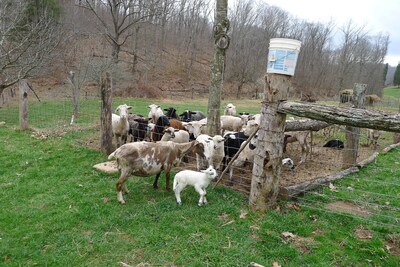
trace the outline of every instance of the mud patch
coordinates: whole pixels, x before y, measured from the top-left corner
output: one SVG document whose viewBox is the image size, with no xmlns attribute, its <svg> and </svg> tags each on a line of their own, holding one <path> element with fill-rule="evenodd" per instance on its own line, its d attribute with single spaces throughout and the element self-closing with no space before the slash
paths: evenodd
<svg viewBox="0 0 400 267">
<path fill-rule="evenodd" d="M 388 236 L 386 242 L 386 248 L 388 252 L 392 255 L 396 256 L 400 256 L 400 234 L 394 234 Z"/>
<path fill-rule="evenodd" d="M 372 213 L 366 209 L 359 207 L 354 204 L 350 202 L 346 202 L 338 201 L 339 202 L 330 203 L 326 205 L 325 204 L 325 208 L 329 210 L 342 212 L 365 217 L 369 216 Z"/>
</svg>

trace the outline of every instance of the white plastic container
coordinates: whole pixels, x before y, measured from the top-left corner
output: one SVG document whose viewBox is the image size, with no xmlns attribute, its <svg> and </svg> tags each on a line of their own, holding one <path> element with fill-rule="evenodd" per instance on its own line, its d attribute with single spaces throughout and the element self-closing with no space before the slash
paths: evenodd
<svg viewBox="0 0 400 267">
<path fill-rule="evenodd" d="M 280 38 L 274 38 L 270 40 L 270 43 L 268 57 L 267 69 L 267 73 L 275 73 L 293 76 L 295 72 L 296 65 L 299 52 L 300 52 L 301 42 L 297 40 L 292 39 Z"/>
</svg>

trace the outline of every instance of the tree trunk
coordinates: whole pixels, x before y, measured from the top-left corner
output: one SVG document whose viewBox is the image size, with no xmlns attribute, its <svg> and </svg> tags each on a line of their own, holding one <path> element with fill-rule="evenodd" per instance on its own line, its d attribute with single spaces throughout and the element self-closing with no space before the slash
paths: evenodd
<svg viewBox="0 0 400 267">
<path fill-rule="evenodd" d="M 284 139 L 285 121 L 286 115 L 277 111 L 280 101 L 285 100 L 290 87 L 291 77 L 289 76 L 277 74 L 267 74 L 265 84 L 265 101 L 262 106 L 260 126 L 258 138 L 258 143 L 255 154 L 253 167 L 249 205 L 250 209 L 264 212 L 269 208 L 275 206 L 279 190 L 279 182 L 281 171 Z"/>
<path fill-rule="evenodd" d="M 216 13 L 214 29 L 214 54 L 211 78 L 211 85 L 209 91 L 207 124 L 208 134 L 213 135 L 220 134 L 220 116 L 221 94 L 223 84 L 223 80 L 225 68 L 225 60 L 226 50 L 229 45 L 229 37 L 226 35 L 229 28 L 229 21 L 227 17 L 227 0 L 216 0 Z"/>
<path fill-rule="evenodd" d="M 19 110 L 20 128 L 22 130 L 26 130 L 29 128 L 28 121 L 28 92 L 29 88 L 26 79 L 22 79 L 19 83 L 20 106 Z"/>
<path fill-rule="evenodd" d="M 356 164 L 357 162 L 358 151 L 360 134 L 360 127 L 346 126 L 346 130 L 345 134 L 346 140 L 345 145 L 345 149 L 343 154 L 342 167 L 346 169 Z M 354 108 L 363 109 L 364 107 L 365 93 L 367 84 L 355 84 L 353 89 L 353 93 L 352 102 Z"/>
<path fill-rule="evenodd" d="M 349 107 L 341 107 L 321 105 L 310 103 L 301 103 L 284 101 L 278 104 L 278 112 L 289 113 L 297 116 L 310 118 L 311 119 L 323 121 L 333 124 L 345 125 L 349 125 L 362 128 L 367 128 L 387 131 L 396 132 L 400 132 L 400 114 L 389 115 L 385 113 Z"/>
<path fill-rule="evenodd" d="M 109 154 L 113 151 L 112 142 L 112 102 L 112 84 L 111 77 L 110 73 L 106 72 L 101 80 L 101 97 L 102 101 L 101 112 L 101 149 L 104 153 Z"/>
<path fill-rule="evenodd" d="M 72 71 L 71 70 L 68 74 L 68 79 L 70 83 L 72 86 L 73 99 L 74 105 L 74 109 L 73 114 L 76 119 L 78 117 L 79 109 L 79 104 L 78 106 L 79 99 L 80 89 L 75 78 L 75 73 Z"/>
</svg>

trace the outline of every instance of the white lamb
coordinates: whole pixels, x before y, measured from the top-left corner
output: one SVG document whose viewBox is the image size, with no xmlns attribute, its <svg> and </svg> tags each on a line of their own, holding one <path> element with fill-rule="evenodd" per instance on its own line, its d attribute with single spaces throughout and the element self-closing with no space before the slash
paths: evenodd
<svg viewBox="0 0 400 267">
<path fill-rule="evenodd" d="M 155 104 L 152 104 L 147 107 L 150 109 L 148 116 L 152 121 L 152 123 L 156 124 L 160 116 L 164 115 L 163 111 L 160 106 Z"/>
<path fill-rule="evenodd" d="M 205 196 L 206 194 L 206 189 L 212 180 L 217 177 L 217 173 L 215 169 L 211 166 L 205 170 L 201 170 L 200 172 L 189 170 L 185 170 L 178 172 L 175 176 L 173 185 L 173 189 L 175 193 L 177 203 L 180 205 L 182 204 L 180 194 L 183 189 L 188 185 L 192 185 L 195 189 L 200 195 L 200 198 L 198 204 L 200 206 L 207 204 L 207 200 Z"/>
<path fill-rule="evenodd" d="M 226 105 L 224 109 L 224 115 L 228 115 L 235 116 L 236 114 L 236 107 L 231 103 L 230 103 Z"/>
<path fill-rule="evenodd" d="M 118 114 L 120 115 L 112 114 L 112 128 L 113 136 L 115 137 L 117 148 L 126 143 L 129 130 L 128 114 L 128 110 L 132 108 L 131 106 L 128 106 L 125 104 L 121 105 L 119 105 L 116 110 L 116 113 L 120 113 Z"/>
</svg>

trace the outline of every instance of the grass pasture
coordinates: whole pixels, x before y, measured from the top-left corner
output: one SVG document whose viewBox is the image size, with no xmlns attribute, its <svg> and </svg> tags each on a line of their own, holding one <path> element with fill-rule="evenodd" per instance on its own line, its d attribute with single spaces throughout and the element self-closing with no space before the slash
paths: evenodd
<svg viewBox="0 0 400 267">
<path fill-rule="evenodd" d="M 18 109 L 11 107 L 0 109 L 0 121 L 7 122 L 0 129 L 0 265 L 5 266 L 223 266 L 250 266 L 251 261 L 266 266 L 272 266 L 276 263 L 282 266 L 397 266 L 400 261 L 400 184 L 400 150 L 396 149 L 378 157 L 375 163 L 355 174 L 334 184 L 335 190 L 327 187 L 305 195 L 294 202 L 280 201 L 277 209 L 261 214 L 248 211 L 248 197 L 221 186 L 208 190 L 209 205 L 197 207 L 198 195 L 191 187 L 182 192 L 183 206 L 176 205 L 174 194 L 165 190 L 165 180 L 162 175 L 158 191 L 152 188 L 153 178 L 131 178 L 127 183 L 131 193 L 125 197 L 126 205 L 120 205 L 116 200 L 115 183 L 119 174 L 106 174 L 92 169 L 94 164 L 105 161 L 107 157 L 96 150 L 83 145 L 91 138 L 96 138 L 98 134 L 99 100 L 88 100 L 82 103 L 81 116 L 76 119 L 77 127 L 65 127 L 63 132 L 43 136 L 31 131 L 21 132 L 13 125 L 18 125 Z M 55 124 L 54 110 L 69 110 L 69 106 L 61 102 L 50 102 L 30 106 L 30 122 L 36 128 L 47 130 Z M 375 205 L 361 207 L 371 212 L 365 215 L 350 214 L 325 208 L 334 199 L 349 202 L 359 206 L 365 203 L 378 203 Z M 179 109 L 205 110 L 207 100 L 178 103 L 165 99 L 161 104 L 167 108 L 169 103 Z M 114 107 L 125 102 L 135 107 L 133 112 L 147 114 L 147 106 L 151 101 L 143 99 L 118 99 L 114 99 Z M 260 101 L 241 101 L 237 111 L 259 112 Z M 68 124 L 71 117 L 67 113 L 64 124 Z M 43 116 L 44 112 L 49 112 L 51 116 Z M 46 105 L 45 111 L 38 105 Z"/>
</svg>

